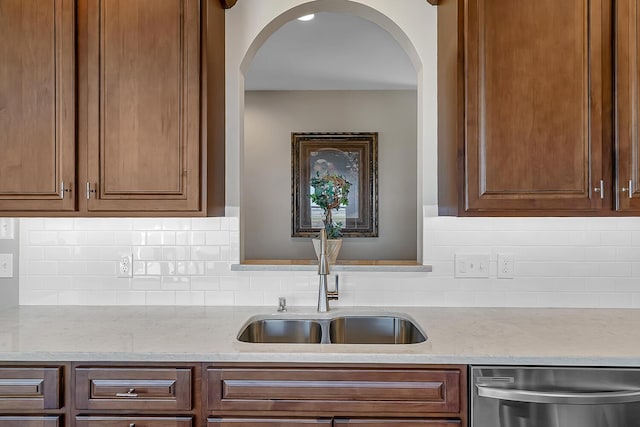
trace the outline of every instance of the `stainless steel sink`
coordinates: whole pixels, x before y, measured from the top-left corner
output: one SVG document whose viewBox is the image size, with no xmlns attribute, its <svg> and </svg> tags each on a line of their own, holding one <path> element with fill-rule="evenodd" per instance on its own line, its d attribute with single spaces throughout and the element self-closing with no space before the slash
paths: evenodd
<svg viewBox="0 0 640 427">
<path fill-rule="evenodd" d="M 427 341 L 426 333 L 407 315 L 388 313 L 371 315 L 367 314 L 350 314 L 334 313 L 317 317 L 306 317 L 282 315 L 275 316 L 257 316 L 250 319 L 241 330 L 238 336 L 238 341 L 253 343 L 313 343 L 336 344 L 413 344 Z"/>
<path fill-rule="evenodd" d="M 348 316 L 337 318 L 331 321 L 329 327 L 330 343 L 347 344 L 412 344 L 426 341 L 426 336 L 410 319 L 393 316 Z"/>
<path fill-rule="evenodd" d="M 320 343 L 322 336 L 321 324 L 312 320 L 300 319 L 262 319 L 250 322 L 241 332 L 238 337 L 239 341 L 255 343 Z"/>
</svg>

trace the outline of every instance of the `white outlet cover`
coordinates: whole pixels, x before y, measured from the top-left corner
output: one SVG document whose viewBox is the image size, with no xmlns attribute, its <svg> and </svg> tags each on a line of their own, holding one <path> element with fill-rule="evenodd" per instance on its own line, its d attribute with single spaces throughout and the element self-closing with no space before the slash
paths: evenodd
<svg viewBox="0 0 640 427">
<path fill-rule="evenodd" d="M 15 227 L 15 218 L 0 218 L 0 239 L 14 239 L 15 237 L 14 231 Z"/>
<path fill-rule="evenodd" d="M 497 277 L 504 279 L 510 279 L 514 278 L 515 262 L 514 256 L 511 254 L 498 254 L 497 261 Z"/>
<path fill-rule="evenodd" d="M 3 253 L 5 254 L 0 254 L 0 278 L 13 278 L 13 254 L 9 254 Z"/>
<path fill-rule="evenodd" d="M 133 259 L 132 254 L 121 255 L 118 265 L 118 277 L 122 278 L 126 278 L 133 277 Z"/>
</svg>

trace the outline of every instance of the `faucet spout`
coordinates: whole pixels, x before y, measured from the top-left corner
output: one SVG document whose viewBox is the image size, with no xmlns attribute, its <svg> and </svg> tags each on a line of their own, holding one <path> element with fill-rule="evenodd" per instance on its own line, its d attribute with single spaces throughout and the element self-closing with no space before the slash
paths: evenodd
<svg viewBox="0 0 640 427">
<path fill-rule="evenodd" d="M 326 231 L 323 227 L 320 233 L 320 255 L 318 267 L 319 283 L 319 288 L 317 310 L 319 312 L 324 313 L 329 311 L 329 300 L 332 299 L 338 300 L 338 289 L 337 276 L 336 279 L 336 291 L 328 291 L 327 282 L 327 277 L 330 273 L 329 260 L 327 253 L 328 249 L 328 245 Z"/>
</svg>

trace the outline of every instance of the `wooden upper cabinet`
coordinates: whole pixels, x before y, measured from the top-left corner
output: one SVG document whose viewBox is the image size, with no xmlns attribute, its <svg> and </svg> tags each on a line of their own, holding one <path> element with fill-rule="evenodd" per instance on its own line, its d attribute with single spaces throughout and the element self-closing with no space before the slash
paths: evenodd
<svg viewBox="0 0 640 427">
<path fill-rule="evenodd" d="M 616 155 L 617 173 L 615 191 L 616 209 L 640 214 L 640 168 L 640 144 L 638 132 L 638 128 L 640 121 L 640 101 L 639 97 L 640 71 L 638 62 L 640 58 L 640 5 L 638 0 L 619 0 L 617 4 L 616 31 L 616 98 Z"/>
<path fill-rule="evenodd" d="M 602 208 L 601 195 L 594 192 L 603 177 L 602 168 L 602 78 L 602 0 L 563 0 L 539 0 L 525 3 L 508 0 L 469 0 L 465 11 L 468 37 L 464 54 L 468 69 L 466 109 L 467 145 L 466 171 L 467 209 L 473 211 L 501 209 L 510 210 L 593 210 Z"/>
<path fill-rule="evenodd" d="M 73 194 L 77 189 L 75 174 L 75 43 L 74 2 L 70 0 L 0 0 L 0 211 L 66 211 L 76 209 Z"/>
<path fill-rule="evenodd" d="M 525 2 L 506 0 L 470 0 L 463 2 L 444 2 L 439 8 L 439 62 L 440 85 L 444 95 L 440 96 L 440 144 L 458 145 L 458 150 L 439 148 L 442 159 L 447 165 L 447 155 L 457 167 L 457 214 L 533 214 L 597 212 L 609 201 L 611 184 L 604 155 L 610 129 L 607 107 L 611 95 L 610 78 L 610 8 L 608 0 L 540 0 Z M 443 24 L 447 16 L 453 24 L 455 34 Z M 444 181 L 453 175 L 449 172 L 439 174 Z M 446 182 L 439 190 L 446 189 Z"/>
<path fill-rule="evenodd" d="M 196 0 L 80 0 L 79 13 L 87 15 L 79 32 L 87 41 L 81 52 L 86 54 L 86 74 L 81 76 L 81 84 L 85 84 L 87 101 L 86 122 L 80 124 L 86 138 L 87 175 L 90 188 L 87 211 L 196 211 L 200 209 L 201 160 L 200 109 L 200 2 Z"/>
</svg>

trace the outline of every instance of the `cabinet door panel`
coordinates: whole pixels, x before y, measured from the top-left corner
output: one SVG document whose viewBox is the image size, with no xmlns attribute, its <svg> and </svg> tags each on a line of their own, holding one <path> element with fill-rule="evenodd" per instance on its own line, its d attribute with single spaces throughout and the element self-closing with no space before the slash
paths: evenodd
<svg viewBox="0 0 640 427">
<path fill-rule="evenodd" d="M 68 189 L 74 189 L 75 175 L 75 98 L 74 2 L 69 0 L 0 0 L 0 93 L 0 184 L 0 211 L 54 211 L 75 209 L 75 200 L 70 192 L 61 191 L 62 183 Z"/>
<path fill-rule="evenodd" d="M 327 426 L 331 426 L 333 421 L 329 418 L 325 419 L 305 419 L 285 418 L 281 419 L 271 418 L 209 418 L 207 425 L 209 427 L 253 427 L 257 426 L 272 427 L 288 427 L 320 425 Z"/>
<path fill-rule="evenodd" d="M 465 15 L 466 111 L 466 211 L 514 210 L 555 210 L 584 211 L 600 209 L 603 204 L 599 193 L 593 192 L 602 179 L 603 123 L 603 67 L 606 62 L 606 54 L 603 50 L 603 26 L 608 10 L 602 0 L 583 0 L 519 2 L 508 0 L 471 0 L 466 2 Z"/>
<path fill-rule="evenodd" d="M 640 5 L 638 0 L 619 0 L 617 4 L 616 49 L 616 80 L 617 84 L 616 93 L 617 110 L 616 118 L 617 136 L 616 143 L 617 165 L 616 188 L 616 208 L 621 211 L 640 212 L 640 146 L 638 135 L 638 128 L 640 121 L 640 68 L 638 64 L 640 57 Z"/>
<path fill-rule="evenodd" d="M 60 368 L 45 368 L 31 367 L 27 368 L 13 367 L 0 368 L 0 410 L 34 410 L 57 409 L 61 407 L 61 378 L 62 374 Z"/>
<path fill-rule="evenodd" d="M 307 368 L 291 369 L 257 368 L 240 368 L 208 369 L 208 381 L 209 385 L 208 410 L 223 412 L 268 411 L 272 414 L 297 413 L 307 416 L 311 414 L 339 414 L 351 413 L 372 415 L 389 413 L 420 414 L 427 412 L 440 413 L 458 413 L 462 405 L 460 398 L 461 374 L 458 369 L 376 369 L 366 370 L 343 368 Z"/>
<path fill-rule="evenodd" d="M 337 419 L 333 422 L 335 427 L 346 427 L 350 426 L 365 427 L 459 427 L 462 423 L 457 420 L 431 420 L 409 419 Z"/>
<path fill-rule="evenodd" d="M 76 427 L 129 427 L 133 426 L 138 427 L 192 427 L 192 419 L 189 417 L 120 417 L 114 416 L 110 417 L 88 416 L 80 416 L 76 418 Z"/>
<path fill-rule="evenodd" d="M 83 368 L 76 368 L 75 399 L 77 408 L 84 410 L 158 410 L 163 411 L 190 410 L 192 406 L 192 371 L 188 368 Z"/>
<path fill-rule="evenodd" d="M 60 420 L 58 416 L 0 416 L 0 427 L 57 427 L 61 425 Z"/>
<path fill-rule="evenodd" d="M 199 210 L 200 160 L 200 86 L 199 79 L 200 25 L 199 0 L 87 0 L 88 102 L 88 177 L 94 191 L 87 205 L 89 210 L 152 211 Z"/>
</svg>

